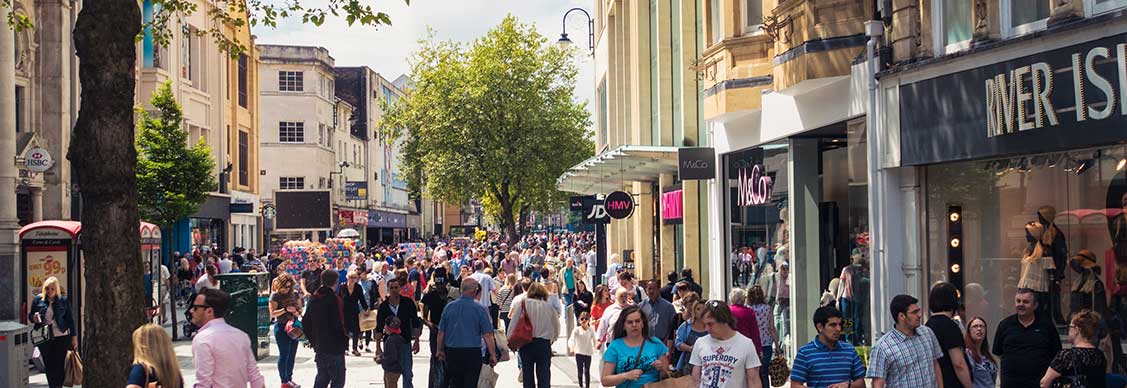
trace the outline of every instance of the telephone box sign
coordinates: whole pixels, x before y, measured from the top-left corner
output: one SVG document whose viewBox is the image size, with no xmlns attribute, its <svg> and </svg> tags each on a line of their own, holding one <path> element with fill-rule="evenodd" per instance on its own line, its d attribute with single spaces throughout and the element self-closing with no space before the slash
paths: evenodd
<svg viewBox="0 0 1127 388">
<path fill-rule="evenodd" d="M 604 202 L 605 209 L 610 217 L 616 219 L 624 219 L 630 217 L 634 209 L 634 203 L 633 198 L 630 194 L 623 191 L 615 191 L 608 195 L 607 196 Z"/>
</svg>

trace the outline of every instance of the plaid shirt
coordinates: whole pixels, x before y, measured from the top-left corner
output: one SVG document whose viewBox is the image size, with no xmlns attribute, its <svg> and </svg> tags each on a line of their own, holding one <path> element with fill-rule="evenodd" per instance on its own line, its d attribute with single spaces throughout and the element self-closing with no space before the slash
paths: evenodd
<svg viewBox="0 0 1127 388">
<path fill-rule="evenodd" d="M 943 354 L 934 333 L 926 326 L 921 326 L 916 329 L 916 335 L 908 336 L 897 330 L 893 330 L 881 337 L 871 351 L 868 378 L 880 378 L 885 379 L 887 388 L 919 388 L 938 387 L 935 363 Z"/>
</svg>

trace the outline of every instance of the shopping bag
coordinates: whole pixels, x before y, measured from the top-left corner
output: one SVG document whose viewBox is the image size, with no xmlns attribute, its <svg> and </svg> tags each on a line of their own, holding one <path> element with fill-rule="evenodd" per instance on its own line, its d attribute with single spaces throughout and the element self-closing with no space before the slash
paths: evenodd
<svg viewBox="0 0 1127 388">
<path fill-rule="evenodd" d="M 525 304 L 522 300 L 521 311 L 521 316 L 518 322 L 509 335 L 508 342 L 509 348 L 513 350 L 518 350 L 532 341 L 532 332 L 533 330 L 531 321 L 525 308 Z"/>
<path fill-rule="evenodd" d="M 63 385 L 68 387 L 83 384 L 83 365 L 79 354 L 75 351 L 69 351 L 66 357 L 65 364 L 65 376 Z"/>
<path fill-rule="evenodd" d="M 481 368 L 481 372 L 479 376 L 478 383 L 478 388 L 494 388 L 496 385 L 499 376 L 493 369 L 490 365 L 486 364 L 482 364 Z"/>
<path fill-rule="evenodd" d="M 377 315 L 375 311 L 361 311 L 360 316 L 359 327 L 361 332 L 365 332 L 374 330 L 377 326 Z"/>
<path fill-rule="evenodd" d="M 771 386 L 776 387 L 780 387 L 784 385 L 789 378 L 790 372 L 786 358 L 780 354 L 776 354 L 769 363 L 768 372 L 771 382 Z"/>
<path fill-rule="evenodd" d="M 300 320 L 295 318 L 288 321 L 285 327 L 285 331 L 291 339 L 298 340 L 304 338 L 304 333 L 302 325 Z"/>
<path fill-rule="evenodd" d="M 428 388 L 446 388 L 445 375 L 445 362 L 432 358 L 429 373 L 429 384 Z"/>
<path fill-rule="evenodd" d="M 693 382 L 692 376 L 682 376 L 680 377 L 663 379 L 653 383 L 645 384 L 642 388 L 687 388 L 691 386 Z"/>
<path fill-rule="evenodd" d="M 509 348 L 508 341 L 506 337 L 502 331 L 498 329 L 494 334 L 495 343 L 496 347 L 496 351 L 498 354 L 498 362 L 510 361 L 511 357 L 510 354 L 511 350 Z"/>
</svg>

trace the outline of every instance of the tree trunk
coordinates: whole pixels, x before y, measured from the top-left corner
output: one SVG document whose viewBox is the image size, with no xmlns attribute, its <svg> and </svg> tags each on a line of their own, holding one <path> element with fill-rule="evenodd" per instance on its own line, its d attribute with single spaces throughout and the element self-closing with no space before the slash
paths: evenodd
<svg viewBox="0 0 1127 388">
<path fill-rule="evenodd" d="M 143 275 L 140 248 L 135 169 L 137 160 L 134 145 L 134 110 L 136 44 L 134 39 L 141 27 L 141 15 L 137 0 L 85 0 L 74 29 L 74 44 L 80 61 L 81 105 L 68 155 L 74 167 L 82 195 L 84 302 L 82 318 L 85 370 L 84 387 L 115 387 L 127 380 L 132 358 L 131 331 L 144 322 Z"/>
</svg>

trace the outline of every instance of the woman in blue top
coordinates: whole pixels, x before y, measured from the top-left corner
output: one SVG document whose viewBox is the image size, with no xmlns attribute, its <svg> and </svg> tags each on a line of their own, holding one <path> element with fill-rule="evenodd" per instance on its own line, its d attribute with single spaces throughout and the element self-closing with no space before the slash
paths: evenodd
<svg viewBox="0 0 1127 388">
<path fill-rule="evenodd" d="M 668 374 L 668 363 L 665 357 L 668 349 L 659 339 L 650 335 L 649 320 L 637 305 L 623 309 L 613 328 L 614 340 L 608 345 L 603 358 L 604 362 L 601 375 L 601 382 L 604 387 L 616 386 L 620 388 L 640 388 L 646 384 L 658 381 L 661 374 Z"/>
</svg>

